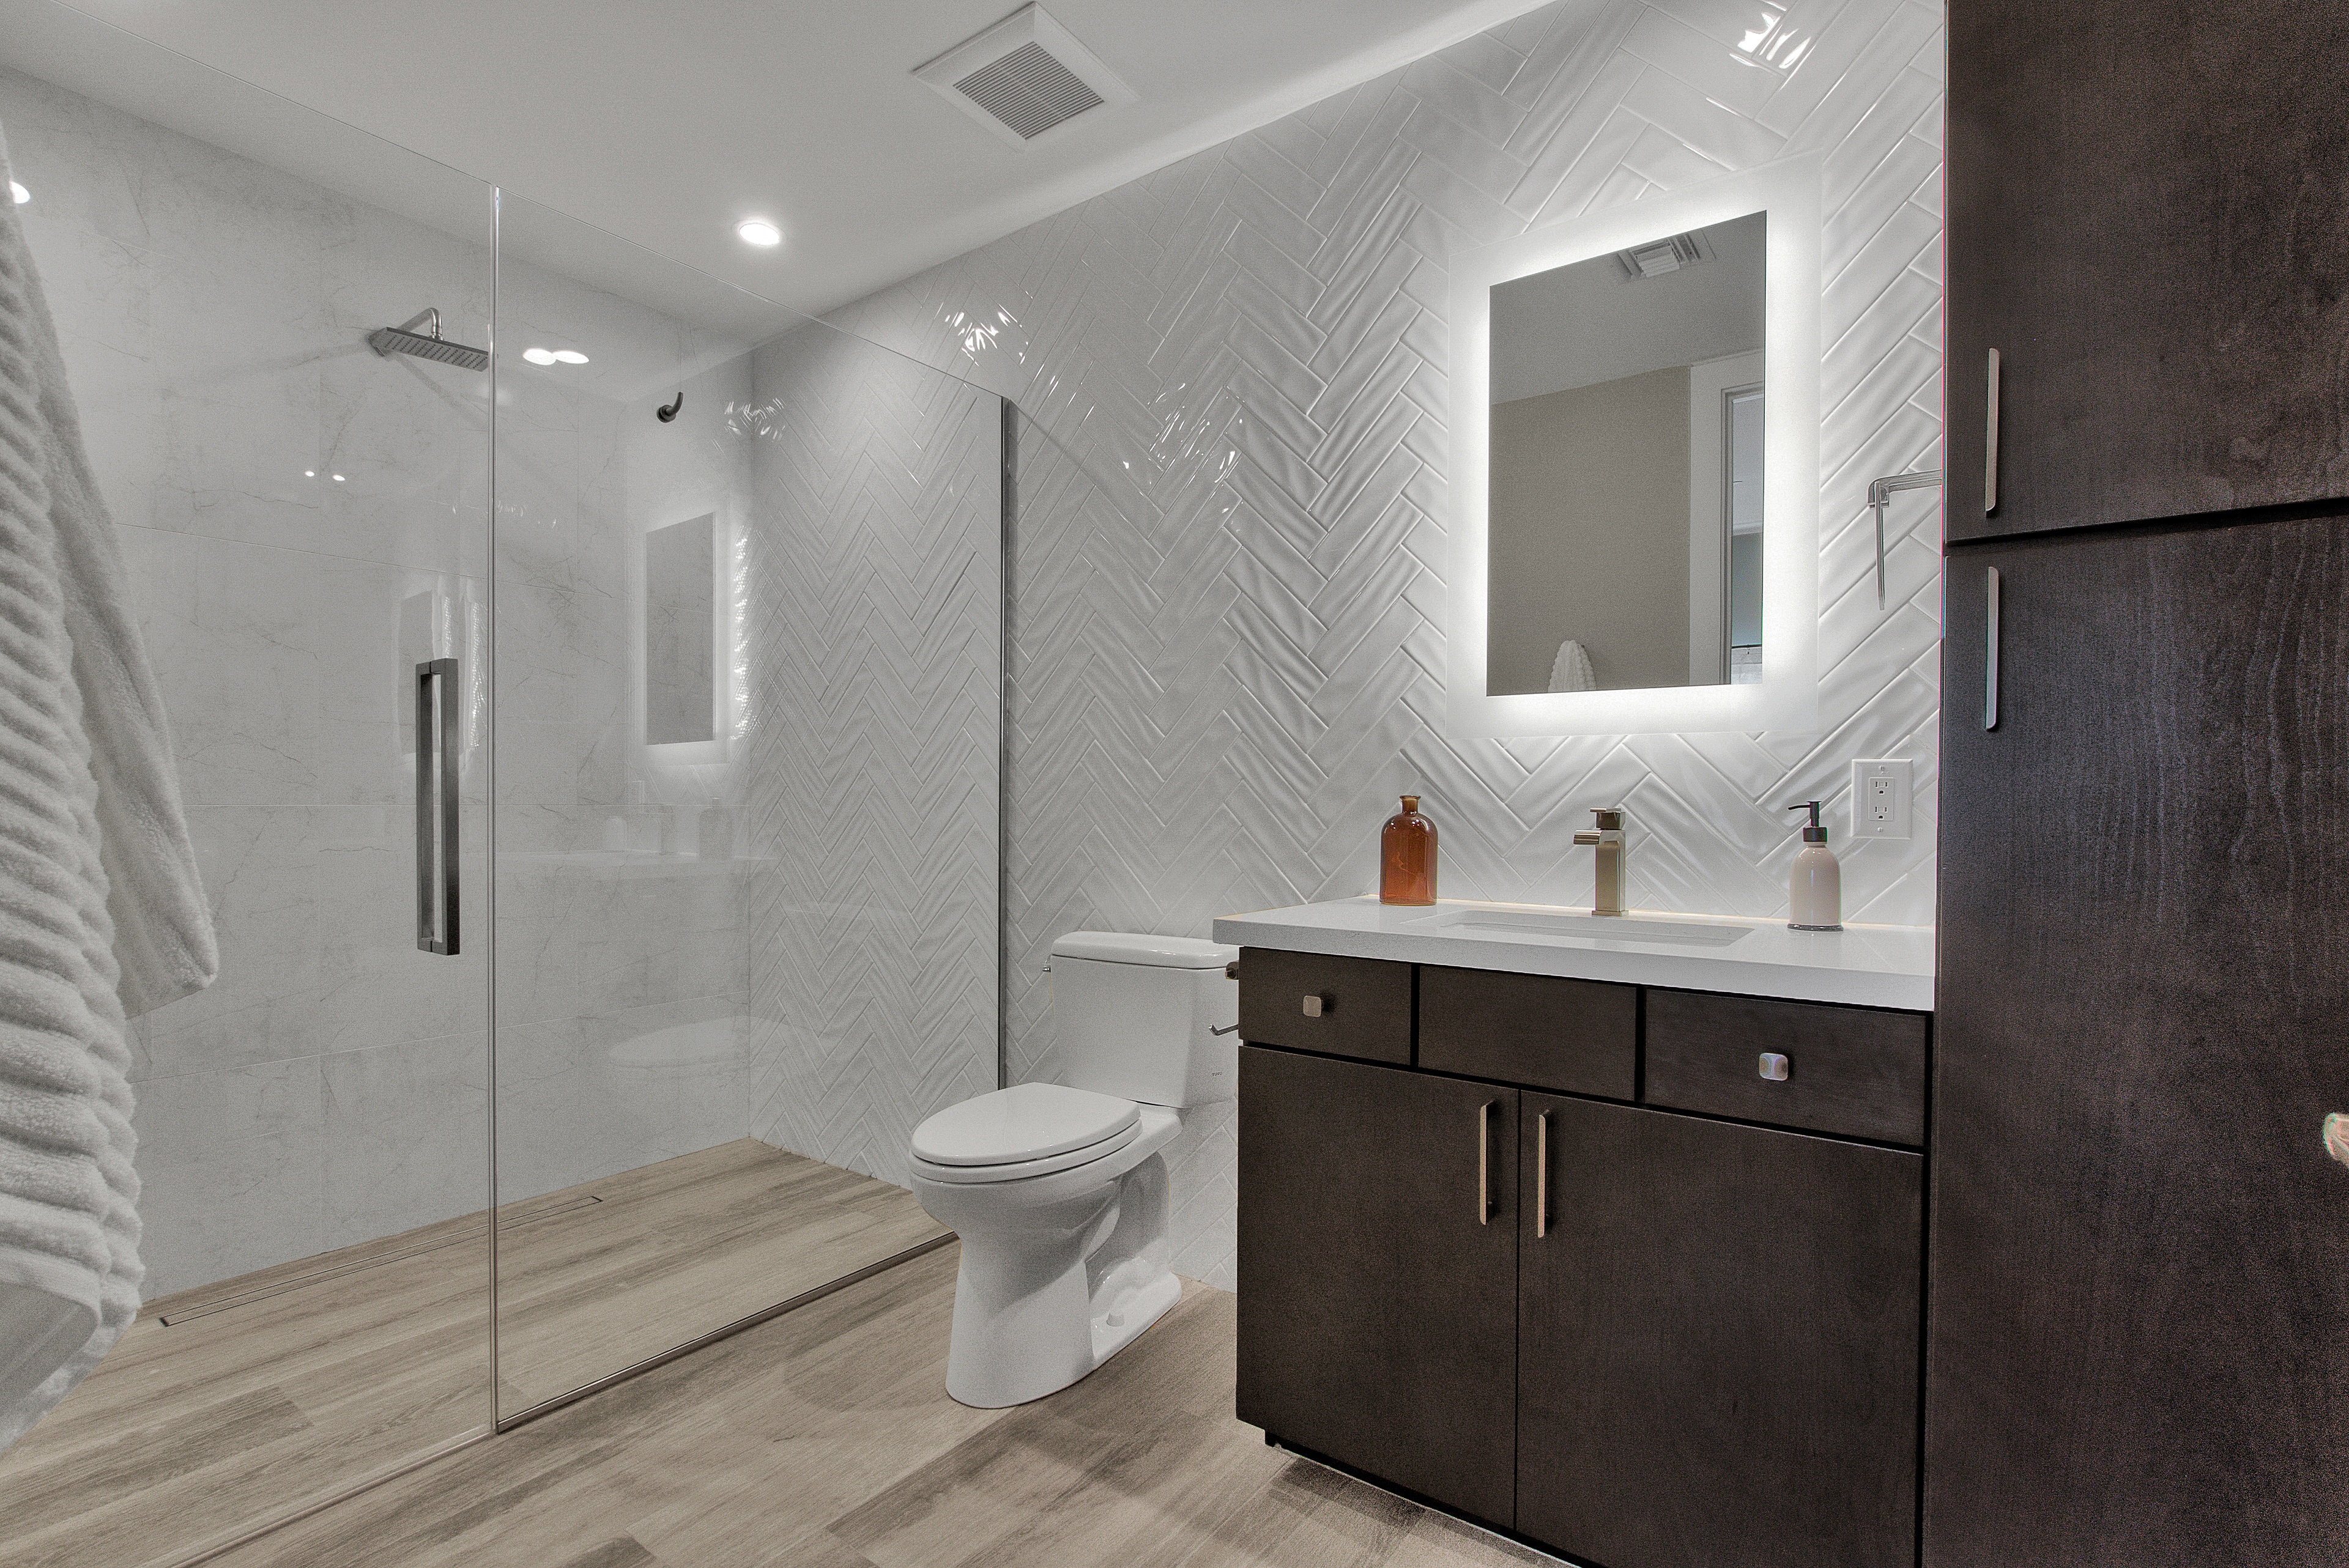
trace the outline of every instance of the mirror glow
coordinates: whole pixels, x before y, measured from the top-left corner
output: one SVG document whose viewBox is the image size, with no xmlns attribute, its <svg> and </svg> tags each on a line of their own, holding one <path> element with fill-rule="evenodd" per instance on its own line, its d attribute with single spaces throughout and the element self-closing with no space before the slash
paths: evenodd
<svg viewBox="0 0 2349 1568">
<path fill-rule="evenodd" d="M 1491 292 L 1488 691 L 1507 694 L 1716 685 L 1760 678 L 1766 216 L 1757 213 L 1496 284 Z"/>
<path fill-rule="evenodd" d="M 1820 177 L 1818 160 L 1802 157 L 1644 198 L 1456 255 L 1452 281 L 1452 550 L 1446 632 L 1447 732 L 1463 738 L 1810 728 L 1818 706 Z"/>
</svg>

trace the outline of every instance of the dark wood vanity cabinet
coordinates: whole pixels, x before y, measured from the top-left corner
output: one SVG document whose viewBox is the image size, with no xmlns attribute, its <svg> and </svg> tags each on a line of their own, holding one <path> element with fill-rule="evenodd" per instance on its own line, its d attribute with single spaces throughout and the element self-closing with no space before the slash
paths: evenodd
<svg viewBox="0 0 2349 1568">
<path fill-rule="evenodd" d="M 1913 1563 L 1924 1161 L 1915 1153 L 1583 1100 L 1525 1096 L 1520 1151 L 1532 1197 L 1519 1209 L 1517 1532 L 1613 1568 L 1880 1568 Z"/>
<path fill-rule="evenodd" d="M 1287 1439 L 1506 1528 L 1515 1511 L 1514 1358 L 1491 1353 L 1516 1336 L 1518 1258 L 1515 1203 L 1516 1091 L 1348 1061 L 1244 1047 L 1240 1070 L 1246 1130 L 1239 1148 L 1238 1417 Z"/>
<path fill-rule="evenodd" d="M 1407 1059 L 1398 1063 L 1251 1043 L 1240 1049 L 1238 1415 L 1277 1439 L 1605 1568 L 1909 1568 L 1915 1561 L 1924 1156 L 1880 1140 L 1922 1140 L 1927 1016 L 1418 965 Z M 1284 1019 L 1313 956 L 1247 950 L 1241 962 L 1242 1018 Z M 1784 1078 L 1760 1078 L 1764 1051 L 1787 1058 Z M 1820 1120 L 1861 1131 L 1839 1138 L 1800 1130 Z M 1385 964 L 1389 995 L 1414 966 Z M 1739 1070 L 1769 1091 L 1744 1100 Z M 1659 1043 L 1677 1066 L 1658 1082 Z"/>
<path fill-rule="evenodd" d="M 2332 0 L 2245 0 L 2152 12 L 2138 0 L 1950 0 L 1947 200 L 1947 531 L 1953 541 L 2349 497 L 2349 389 L 2336 346 L 2349 335 L 2349 98 L 2340 77 L 2349 52 L 2349 7 Z M 1996 508 L 1984 511 L 1990 436 L 1987 357 L 2000 352 Z"/>
</svg>

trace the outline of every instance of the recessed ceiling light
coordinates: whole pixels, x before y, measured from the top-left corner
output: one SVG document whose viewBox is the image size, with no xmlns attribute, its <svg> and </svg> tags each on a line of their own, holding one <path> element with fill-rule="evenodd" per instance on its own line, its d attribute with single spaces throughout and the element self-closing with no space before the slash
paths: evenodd
<svg viewBox="0 0 2349 1568">
<path fill-rule="evenodd" d="M 31 201 L 31 192 L 20 182 L 11 180 L 9 187 L 14 202 L 17 204 L 23 204 Z"/>
<path fill-rule="evenodd" d="M 753 218 L 741 221 L 737 226 L 737 233 L 745 242 L 763 247 L 779 244 L 782 236 L 780 228 L 769 221 Z"/>
<path fill-rule="evenodd" d="M 338 473 L 331 475 L 335 483 L 346 482 L 346 476 Z"/>
<path fill-rule="evenodd" d="M 589 363 L 589 357 L 583 353 L 573 349 L 554 350 L 551 356 L 554 361 L 568 365 L 582 365 Z"/>
<path fill-rule="evenodd" d="M 523 354 L 523 357 L 531 364 L 541 366 L 550 366 L 557 362 L 555 353 L 542 346 L 533 346 L 525 349 Z"/>
<path fill-rule="evenodd" d="M 316 469 L 305 470 L 304 478 L 314 479 L 316 476 Z"/>
</svg>

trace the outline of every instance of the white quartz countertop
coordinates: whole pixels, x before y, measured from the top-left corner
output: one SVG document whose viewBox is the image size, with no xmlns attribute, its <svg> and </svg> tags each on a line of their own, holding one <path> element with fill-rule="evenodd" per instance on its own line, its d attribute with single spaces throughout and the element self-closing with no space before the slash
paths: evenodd
<svg viewBox="0 0 2349 1568">
<path fill-rule="evenodd" d="M 1776 921 L 1637 911 L 1603 921 L 1582 910 L 1446 900 L 1433 906 L 1390 906 L 1365 896 L 1217 918 L 1214 940 L 1235 945 L 1615 982 L 1671 988 L 1928 1012 L 1934 1006 L 1935 939 L 1932 928 L 1855 924 L 1837 933 L 1797 932 Z"/>
</svg>

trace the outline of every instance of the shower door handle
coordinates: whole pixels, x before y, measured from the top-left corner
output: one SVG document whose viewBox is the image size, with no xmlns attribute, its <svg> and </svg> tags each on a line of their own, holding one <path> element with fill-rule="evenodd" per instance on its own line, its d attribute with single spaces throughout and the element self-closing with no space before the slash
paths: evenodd
<svg viewBox="0 0 2349 1568">
<path fill-rule="evenodd" d="M 454 657 L 419 662 L 415 667 L 417 944 L 419 950 L 447 956 L 459 954 L 458 848 L 459 844 L 458 704 L 455 682 L 459 663 Z"/>
</svg>

